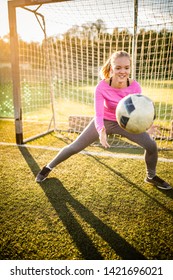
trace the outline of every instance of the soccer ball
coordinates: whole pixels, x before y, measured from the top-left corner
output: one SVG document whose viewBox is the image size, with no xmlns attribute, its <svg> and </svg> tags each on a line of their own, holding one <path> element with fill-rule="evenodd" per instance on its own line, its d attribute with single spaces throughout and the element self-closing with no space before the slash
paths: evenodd
<svg viewBox="0 0 173 280">
<path fill-rule="evenodd" d="M 151 127 L 155 117 L 155 110 L 153 102 L 147 97 L 143 95 L 139 94 L 130 94 L 122 99 L 118 104 L 116 110 L 116 118 L 119 125 L 124 129 L 131 133 L 138 134 L 144 132 Z"/>
</svg>

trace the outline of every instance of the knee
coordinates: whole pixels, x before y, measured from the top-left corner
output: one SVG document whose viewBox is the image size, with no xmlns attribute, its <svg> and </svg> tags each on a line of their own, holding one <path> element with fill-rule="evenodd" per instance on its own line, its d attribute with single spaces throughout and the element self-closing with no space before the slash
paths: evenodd
<svg viewBox="0 0 173 280">
<path fill-rule="evenodd" d="M 157 152 L 157 145 L 154 139 L 151 139 L 150 144 L 149 142 L 146 148 L 146 151 L 150 153 L 151 154 L 156 154 Z"/>
</svg>

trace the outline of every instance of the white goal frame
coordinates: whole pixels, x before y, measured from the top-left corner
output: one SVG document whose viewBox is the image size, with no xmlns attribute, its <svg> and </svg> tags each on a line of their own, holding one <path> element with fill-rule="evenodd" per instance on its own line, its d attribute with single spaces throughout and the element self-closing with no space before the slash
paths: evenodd
<svg viewBox="0 0 173 280">
<path fill-rule="evenodd" d="M 34 136 L 29 139 L 24 139 L 23 134 L 22 111 L 21 97 L 20 86 L 20 82 L 19 59 L 19 55 L 18 36 L 17 32 L 16 11 L 17 7 L 25 8 L 27 6 L 35 5 L 39 5 L 57 2 L 71 1 L 69 0 L 16 0 L 12 1 L 8 0 L 8 7 L 9 21 L 10 35 L 11 57 L 12 72 L 13 88 L 13 92 L 14 114 L 15 126 L 16 144 L 23 144 L 27 142 L 32 139 L 42 136 L 48 133 L 53 130 L 48 129 L 47 131 L 40 134 Z M 137 19 L 137 10 L 138 0 L 134 0 L 134 35 L 132 55 L 132 59 L 133 65 L 132 63 L 133 75 L 134 79 L 136 76 L 135 70 L 136 60 L 136 41 Z M 54 125 L 53 131 L 56 129 L 55 113 L 54 110 L 53 93 L 51 93 L 52 105 L 52 117 L 51 122 L 53 119 Z M 44 28 L 43 31 L 44 33 Z"/>
<path fill-rule="evenodd" d="M 11 1 L 9 0 L 8 3 L 9 26 L 10 32 L 10 36 L 11 58 L 12 73 L 13 89 L 13 93 L 14 115 L 15 127 L 16 143 L 19 144 L 24 144 L 24 143 L 29 141 L 30 139 L 23 139 L 23 133 L 22 112 L 21 96 L 20 85 L 20 80 L 19 59 L 19 53 L 18 38 L 17 29 L 16 12 L 16 8 L 19 7 L 24 8 L 25 6 L 38 5 L 47 4 L 45 3 L 61 2 L 65 0 L 58 0 L 59 1 L 53 0 L 17 0 Z M 31 137 L 32 140 L 33 139 L 42 136 L 48 133 L 53 130 L 49 129 L 47 131 L 35 136 Z M 54 120 L 54 130 L 55 128 L 54 104 L 52 99 L 52 117 L 51 121 Z M 43 31 L 44 33 L 44 28 Z"/>
<path fill-rule="evenodd" d="M 17 29 L 17 16 L 16 12 L 17 8 L 21 8 L 33 12 L 29 7 L 34 6 L 39 7 L 34 12 L 39 25 L 44 35 L 45 44 L 49 39 L 46 32 L 46 23 L 43 15 L 39 13 L 39 9 L 42 5 L 64 2 L 70 2 L 70 0 L 8 0 L 8 8 L 9 22 L 10 36 L 11 58 L 12 77 L 13 87 L 14 120 L 15 124 L 15 128 L 16 144 L 23 144 L 29 141 L 42 136 L 53 131 L 62 130 L 62 129 L 58 127 L 56 113 L 57 108 L 55 98 L 55 90 L 53 84 L 54 82 L 52 72 L 52 62 L 55 58 L 47 52 L 47 79 L 49 82 L 49 95 L 51 107 L 51 112 L 50 121 L 45 132 L 45 130 L 26 138 L 24 136 L 24 130 L 23 113 L 21 93 L 20 57 L 19 48 L 19 41 Z M 158 65 L 159 65 L 157 83 L 159 75 L 166 77 L 165 70 L 160 67 L 161 61 L 166 55 L 162 49 L 161 54 L 162 57 L 159 61 L 159 56 L 157 43 L 155 41 L 156 53 L 152 53 L 153 44 L 152 40 L 151 31 L 149 31 L 147 36 L 149 37 L 147 44 L 150 51 L 144 61 L 142 52 L 146 42 L 142 40 L 141 47 L 141 52 L 140 61 L 137 57 L 139 52 L 138 42 L 139 44 L 138 23 L 138 17 L 139 5 L 138 0 L 133 0 L 133 21 L 131 41 L 129 44 L 131 44 L 132 66 L 132 78 L 136 80 L 136 71 L 138 66 L 138 79 L 145 79 L 145 83 L 151 83 L 147 80 L 151 70 L 154 79 L 156 75 Z M 85 126 L 90 119 L 90 116 L 75 116 L 71 115 L 69 119 L 70 130 L 79 133 L 82 131 L 81 122 Z M 162 127 L 162 122 L 160 126 L 166 134 L 162 134 L 161 140 L 173 140 L 173 103 L 172 106 L 172 110 L 170 114 L 170 120 L 166 121 L 169 122 L 169 127 Z M 171 52 L 173 36 L 170 35 L 169 39 L 169 54 L 166 59 L 169 60 Z M 163 109 L 159 104 L 158 108 L 159 114 L 164 114 L 161 111 L 167 110 L 167 103 Z M 171 80 L 173 74 L 170 66 L 166 65 L 169 70 L 169 79 Z M 65 57 L 66 65 L 69 58 L 66 53 L 62 59 L 62 65 Z M 155 58 L 154 58 L 156 62 L 151 63 L 151 53 Z M 141 69 L 145 67 L 146 62 L 146 70 L 144 74 Z M 164 43 L 166 39 L 163 39 L 161 43 L 164 49 Z M 81 72 L 81 81 L 83 77 L 83 69 Z M 95 66 L 91 71 L 95 72 Z M 99 69 L 100 65 L 98 63 L 97 68 Z M 105 54 L 104 61 L 106 58 L 107 54 Z M 153 83 L 150 88 L 153 89 Z M 52 46 L 47 48 L 53 48 L 53 43 Z M 76 59 L 84 59 L 80 57 Z M 94 85 L 93 80 L 91 85 Z M 73 67 L 73 60 L 71 64 Z M 75 126 L 79 127 L 77 130 Z M 98 53 L 100 51 L 98 47 Z M 152 65 L 150 70 L 150 64 Z M 163 33 L 165 32 L 163 28 Z M 77 71 L 80 71 L 78 68 Z M 80 48 L 79 44 L 78 48 Z"/>
</svg>

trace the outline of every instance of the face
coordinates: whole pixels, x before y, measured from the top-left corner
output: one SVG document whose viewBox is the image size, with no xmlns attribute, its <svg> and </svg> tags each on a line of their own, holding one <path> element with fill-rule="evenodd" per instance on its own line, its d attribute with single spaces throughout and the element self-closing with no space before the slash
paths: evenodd
<svg viewBox="0 0 173 280">
<path fill-rule="evenodd" d="M 123 57 L 119 57 L 115 59 L 114 64 L 112 67 L 112 71 L 113 75 L 114 78 L 117 83 L 125 83 L 127 82 L 127 78 L 129 78 L 130 72 L 130 61 L 128 57 L 124 56 Z"/>
</svg>

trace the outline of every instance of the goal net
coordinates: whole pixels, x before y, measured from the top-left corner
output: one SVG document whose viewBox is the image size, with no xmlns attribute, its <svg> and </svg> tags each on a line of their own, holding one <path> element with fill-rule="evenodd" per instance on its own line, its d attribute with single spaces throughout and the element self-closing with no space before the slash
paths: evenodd
<svg viewBox="0 0 173 280">
<path fill-rule="evenodd" d="M 157 137 L 161 146 L 173 139 L 173 52 L 173 1 L 157 0 L 113 0 L 76 0 L 72 1 L 28 0 L 13 0 L 16 13 L 17 44 L 12 37 L 11 43 L 20 50 L 12 50 L 19 54 L 18 60 L 13 58 L 13 78 L 13 87 L 18 89 L 14 95 L 15 115 L 18 122 L 16 126 L 24 142 L 34 137 L 54 130 L 73 139 L 82 131 L 94 115 L 93 106 L 94 89 L 100 78 L 99 72 L 102 65 L 113 51 L 124 49 L 132 55 L 132 76 L 140 82 L 144 94 L 154 100 L 156 111 L 156 118 L 155 123 L 161 128 L 161 134 Z M 116 145 L 122 145 L 123 140 L 113 136 L 110 141 Z M 22 117 L 20 118 L 21 111 L 20 106 L 22 110 Z M 11 11 L 11 21 L 13 16 Z"/>
</svg>

